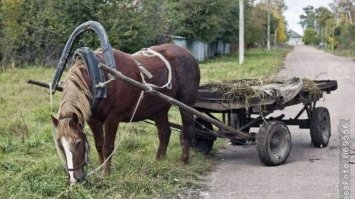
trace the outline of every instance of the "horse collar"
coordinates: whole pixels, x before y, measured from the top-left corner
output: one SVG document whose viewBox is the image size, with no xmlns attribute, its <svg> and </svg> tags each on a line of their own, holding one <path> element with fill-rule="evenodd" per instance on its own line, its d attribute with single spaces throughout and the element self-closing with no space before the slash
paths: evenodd
<svg viewBox="0 0 355 199">
<path fill-rule="evenodd" d="M 100 87 L 95 86 L 106 81 L 105 76 L 103 71 L 98 68 L 99 63 L 100 63 L 98 58 L 96 55 L 90 48 L 86 47 L 83 47 L 76 50 L 73 57 L 79 56 L 85 63 L 87 67 L 89 73 L 91 84 L 91 92 L 93 97 L 93 101 L 91 107 L 92 111 L 93 110 L 95 109 L 99 99 L 106 98 L 107 96 L 107 90 L 106 86 Z"/>
</svg>

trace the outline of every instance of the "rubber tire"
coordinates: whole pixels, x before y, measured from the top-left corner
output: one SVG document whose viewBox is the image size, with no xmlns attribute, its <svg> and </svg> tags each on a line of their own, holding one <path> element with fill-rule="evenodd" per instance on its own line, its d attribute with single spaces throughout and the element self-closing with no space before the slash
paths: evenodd
<svg viewBox="0 0 355 199">
<path fill-rule="evenodd" d="M 193 147 L 205 155 L 209 154 L 213 147 L 214 142 L 216 139 L 216 137 L 212 136 L 201 136 L 195 133 L 195 141 L 193 145 Z M 201 125 L 205 126 L 208 129 L 213 130 L 213 128 L 212 124 L 206 121 L 199 118 L 198 118 L 194 124 L 194 127 L 195 129 L 204 130 L 204 129 Z"/>
<path fill-rule="evenodd" d="M 330 115 L 328 109 L 323 107 L 318 107 L 313 110 L 311 114 L 310 127 L 310 131 L 311 141 L 314 146 L 318 148 L 322 148 L 327 146 L 328 145 L 331 134 L 331 126 Z"/>
<path fill-rule="evenodd" d="M 257 135 L 256 144 L 257 149 L 259 158 L 263 163 L 269 166 L 276 166 L 281 164 L 285 162 L 288 157 L 292 147 L 291 137 L 290 132 L 286 124 L 282 122 L 278 121 L 271 121 L 261 126 Z M 276 148 L 271 146 L 273 136 L 278 136 L 283 140 L 277 139 L 275 140 L 281 141 Z M 278 151 L 271 151 L 276 150 Z"/>
</svg>

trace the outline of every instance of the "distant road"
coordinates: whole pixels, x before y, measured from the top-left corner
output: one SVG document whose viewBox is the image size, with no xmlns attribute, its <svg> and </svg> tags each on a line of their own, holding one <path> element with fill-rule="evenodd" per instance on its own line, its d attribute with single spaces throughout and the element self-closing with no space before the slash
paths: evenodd
<svg viewBox="0 0 355 199">
<path fill-rule="evenodd" d="M 295 76 L 306 77 L 310 79 L 333 79 L 338 80 L 339 89 L 327 96 L 317 104 L 320 106 L 324 106 L 328 108 L 330 112 L 332 125 L 332 135 L 328 147 L 320 149 L 310 145 L 311 141 L 310 139 L 309 130 L 301 130 L 295 127 L 290 127 L 292 138 L 292 150 L 285 164 L 277 167 L 269 167 L 262 164 L 258 158 L 255 145 L 247 146 L 229 146 L 222 150 L 218 156 L 219 162 L 215 169 L 207 178 L 208 186 L 208 190 L 199 194 L 204 198 L 212 199 L 221 198 L 229 198 L 238 199 L 243 198 L 250 199 L 254 198 L 261 199 L 270 198 L 275 199 L 298 198 L 302 199 L 307 198 L 328 198 L 330 199 L 339 198 L 338 189 L 339 176 L 338 173 L 339 167 L 338 160 L 339 148 L 337 127 L 339 119 L 351 119 L 352 125 L 352 154 L 355 154 L 355 63 L 349 58 L 338 57 L 311 47 L 302 46 L 298 46 L 286 57 L 285 64 L 285 68 L 280 72 L 280 76 L 285 76 L 290 77 Z M 295 116 L 301 108 L 301 106 L 296 106 L 285 109 L 286 118 Z M 352 173 L 351 174 L 353 191 L 351 193 L 352 198 L 355 198 L 355 165 L 351 164 Z M 351 161 L 355 163 L 355 155 L 351 155 Z"/>
</svg>

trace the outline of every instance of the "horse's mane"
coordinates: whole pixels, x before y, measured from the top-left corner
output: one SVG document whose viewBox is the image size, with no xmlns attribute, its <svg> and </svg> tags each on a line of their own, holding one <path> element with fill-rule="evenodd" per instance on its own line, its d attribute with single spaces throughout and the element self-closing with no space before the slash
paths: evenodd
<svg viewBox="0 0 355 199">
<path fill-rule="evenodd" d="M 73 65 L 69 71 L 64 86 L 61 102 L 59 110 L 58 118 L 64 122 L 56 128 L 63 128 L 58 130 L 63 133 L 68 133 L 71 131 L 68 131 L 69 126 L 68 122 L 71 121 L 64 118 L 72 118 L 74 113 L 78 118 L 80 123 L 83 125 L 84 122 L 88 120 L 91 113 L 91 106 L 92 96 L 89 87 L 86 82 L 82 73 L 82 72 L 86 70 L 85 64 L 81 58 L 77 57 L 74 61 Z"/>
</svg>

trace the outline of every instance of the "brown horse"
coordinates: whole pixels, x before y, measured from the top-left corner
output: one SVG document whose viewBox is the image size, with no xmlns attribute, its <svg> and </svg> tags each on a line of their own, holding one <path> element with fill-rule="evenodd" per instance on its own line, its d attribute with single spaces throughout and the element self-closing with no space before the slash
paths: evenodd
<svg viewBox="0 0 355 199">
<path fill-rule="evenodd" d="M 120 122 L 128 122 L 131 118 L 141 92 L 140 90 L 118 79 L 112 82 L 107 85 L 107 98 L 99 100 L 95 109 L 91 111 L 91 106 L 93 99 L 90 89 L 91 85 L 87 68 L 81 58 L 76 58 L 73 63 L 65 82 L 62 98 L 59 110 L 58 119 L 52 117 L 52 120 L 58 132 L 57 143 L 65 158 L 70 183 L 75 183 L 82 180 L 85 176 L 85 165 L 87 161 L 89 146 L 83 130 L 84 123 L 87 122 L 94 136 L 96 149 L 101 163 L 107 160 L 103 168 L 105 174 L 109 174 L 111 169 L 111 158 L 109 158 L 114 149 L 114 144 L 117 130 Z M 171 65 L 172 77 L 171 81 L 172 89 L 159 89 L 157 90 L 176 99 L 189 106 L 193 106 L 195 101 L 200 79 L 200 73 L 198 64 L 192 55 L 185 49 L 175 45 L 169 44 L 157 46 L 149 48 L 164 56 Z M 171 132 L 168 121 L 168 112 L 171 106 L 170 104 L 155 96 L 145 93 L 143 98 L 132 121 L 141 121 L 147 119 L 153 120 L 157 126 L 159 139 L 159 145 L 156 155 L 156 160 L 161 160 L 165 155 Z M 114 55 L 118 70 L 125 75 L 142 83 L 142 78 L 135 60 L 139 61 L 153 76 L 152 80 L 147 78 L 146 82 L 156 85 L 163 85 L 167 82 L 168 71 L 166 66 L 162 60 L 156 56 L 150 57 L 142 55 L 130 55 L 114 49 Z M 183 125 L 180 141 L 182 146 L 181 161 L 186 164 L 189 158 L 190 148 L 193 137 L 193 117 L 186 113 L 180 111 Z M 94 51 L 102 61 L 103 54 L 99 51 Z"/>
</svg>

